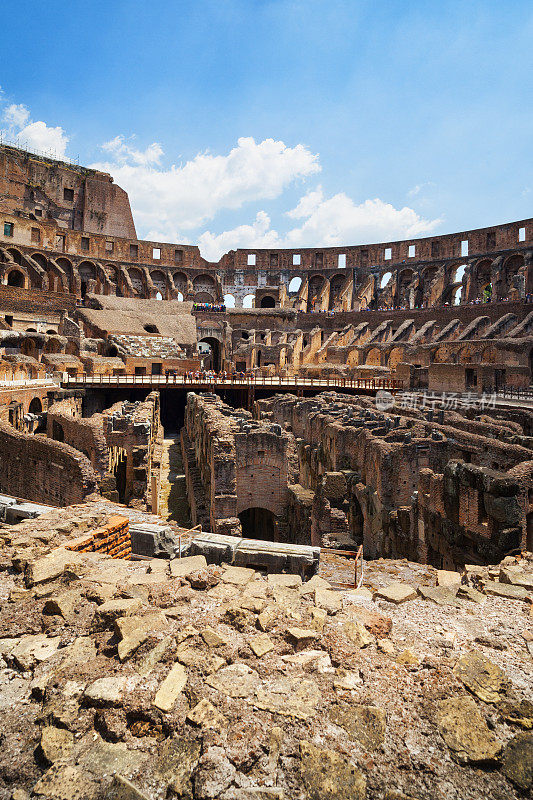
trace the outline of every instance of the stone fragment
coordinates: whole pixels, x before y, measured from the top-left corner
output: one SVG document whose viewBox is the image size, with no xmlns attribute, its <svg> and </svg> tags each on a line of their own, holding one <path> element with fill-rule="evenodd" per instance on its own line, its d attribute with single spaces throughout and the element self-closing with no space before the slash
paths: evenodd
<svg viewBox="0 0 533 800">
<path fill-rule="evenodd" d="M 348 692 L 352 693 L 360 687 L 363 681 L 359 672 L 342 669 L 338 669 L 333 683 L 335 689 L 339 692 Z"/>
<path fill-rule="evenodd" d="M 260 681 L 258 674 L 253 669 L 242 663 L 236 663 L 220 669 L 214 674 L 210 676 L 207 680 L 208 685 L 233 698 L 242 698 L 251 696 L 255 690 Z"/>
<path fill-rule="evenodd" d="M 392 622 L 391 618 L 377 612 L 367 609 L 361 605 L 357 604 L 351 604 L 345 609 L 351 617 L 356 619 L 362 623 L 368 632 L 377 638 L 382 638 L 388 636 L 392 629 Z"/>
<path fill-rule="evenodd" d="M 511 782 L 520 789 L 524 791 L 530 790 L 533 786 L 533 733 L 529 732 L 522 732 L 513 737 L 507 744 L 502 755 L 502 771 Z"/>
<path fill-rule="evenodd" d="M 91 800 L 96 797 L 97 786 L 87 773 L 75 767 L 64 764 L 54 764 L 33 787 L 31 796 L 49 800 Z"/>
<path fill-rule="evenodd" d="M 252 596 L 242 596 L 239 602 L 241 608 L 248 610 L 255 614 L 258 614 L 262 612 L 266 605 L 266 600 L 263 598 Z"/>
<path fill-rule="evenodd" d="M 160 611 L 156 611 L 142 616 L 132 616 L 120 618 L 115 621 L 114 626 L 115 631 L 120 640 L 118 644 L 118 655 L 121 662 L 129 658 L 138 648 L 142 644 L 156 632 L 167 627 L 167 620 L 164 614 Z"/>
<path fill-rule="evenodd" d="M 498 711 L 505 720 L 511 724 L 515 724 L 527 729 L 533 729 L 533 701 L 526 699 L 519 700 L 505 699 L 498 703 Z"/>
<path fill-rule="evenodd" d="M 410 585 L 399 582 L 393 582 L 386 587 L 378 590 L 375 596 L 397 605 L 407 601 L 415 599 L 418 596 L 416 590 Z"/>
<path fill-rule="evenodd" d="M 255 576 L 255 571 L 252 569 L 244 567 L 230 566 L 222 574 L 221 579 L 223 582 L 238 586 L 243 586 L 250 582 Z"/>
<path fill-rule="evenodd" d="M 457 585 L 461 583 L 461 576 L 459 572 L 452 571 L 440 569 L 437 569 L 437 586 L 448 587 Z"/>
<path fill-rule="evenodd" d="M 386 715 L 383 709 L 373 706 L 361 704 L 354 704 L 347 706 L 333 706 L 330 712 L 330 718 L 333 723 L 343 728 L 349 735 L 357 740 L 367 750 L 375 750 L 385 742 L 386 722 Z"/>
<path fill-rule="evenodd" d="M 189 712 L 186 718 L 193 725 L 206 729 L 221 730 L 227 723 L 225 717 L 218 711 L 214 705 L 204 698 L 192 709 Z"/>
<path fill-rule="evenodd" d="M 377 648 L 382 652 L 388 655 L 393 655 L 395 651 L 395 648 L 392 642 L 388 639 L 382 639 L 377 642 Z"/>
<path fill-rule="evenodd" d="M 205 643 L 210 647 L 215 647 L 224 646 L 228 644 L 228 640 L 222 635 L 217 631 L 212 628 L 208 627 L 201 631 L 201 635 Z"/>
<path fill-rule="evenodd" d="M 176 636 L 176 643 L 180 644 L 187 639 L 198 635 L 198 631 L 193 625 L 187 624 Z M 167 616 L 168 614 L 168 609 L 163 610 Z"/>
<path fill-rule="evenodd" d="M 363 625 L 358 620 L 352 620 L 343 624 L 342 629 L 348 640 L 360 648 L 363 648 L 371 644 L 374 640 Z"/>
<path fill-rule="evenodd" d="M 317 607 L 325 609 L 330 614 L 337 614 L 342 608 L 342 593 L 331 590 L 316 589 L 314 593 L 314 600 Z"/>
<path fill-rule="evenodd" d="M 483 586 L 484 590 L 486 594 L 508 599 L 527 601 L 531 599 L 531 593 L 524 588 L 520 586 L 496 582 L 497 581 L 486 581 Z"/>
<path fill-rule="evenodd" d="M 320 689 L 314 681 L 297 677 L 284 677 L 270 681 L 266 686 L 258 687 L 253 703 L 259 708 L 284 716 L 305 720 L 312 716 L 316 713 L 316 707 L 322 697 Z"/>
<path fill-rule="evenodd" d="M 48 764 L 52 764 L 57 761 L 68 759 L 72 753 L 74 740 L 71 732 L 67 730 L 50 726 L 46 726 L 42 731 L 40 743 L 40 751 L 45 760 Z"/>
<path fill-rule="evenodd" d="M 300 575 L 294 574 L 276 573 L 272 573 L 267 575 L 267 581 L 269 585 L 284 586 L 290 588 L 297 588 L 302 586 L 302 580 Z"/>
<path fill-rule="evenodd" d="M 307 581 L 302 584 L 299 590 L 302 596 L 312 594 L 318 589 L 323 590 L 327 590 L 331 589 L 331 584 L 326 580 L 315 574 L 311 579 Z"/>
<path fill-rule="evenodd" d="M 529 591 L 533 591 L 533 571 L 527 572 L 519 567 L 514 568 L 510 567 L 500 567 L 499 578 L 501 583 L 522 587 Z"/>
<path fill-rule="evenodd" d="M 329 655 L 326 651 L 320 650 L 305 650 L 295 654 L 282 656 L 282 660 L 287 663 L 303 667 L 310 666 L 318 671 L 330 670 L 331 666 L 331 660 Z"/>
<path fill-rule="evenodd" d="M 298 651 L 299 650 L 306 647 L 320 637 L 318 630 L 298 627 L 295 626 L 288 629 L 287 633 L 290 639 Z"/>
<path fill-rule="evenodd" d="M 482 701 L 488 703 L 496 703 L 500 699 L 500 695 L 509 683 L 504 672 L 481 653 L 473 651 L 459 658 L 453 670 L 456 677 L 474 694 Z"/>
<path fill-rule="evenodd" d="M 194 789 L 195 787 L 195 797 L 199 800 L 213 800 L 220 797 L 223 792 L 231 785 L 237 773 L 235 768 L 226 755 L 223 747 L 209 747 L 200 759 L 195 774 Z"/>
<path fill-rule="evenodd" d="M 171 710 L 186 684 L 187 680 L 187 674 L 183 665 L 178 662 L 173 666 L 168 674 L 161 684 L 154 698 L 153 704 L 163 712 L 167 712 Z"/>
<path fill-rule="evenodd" d="M 425 600 L 433 602 L 438 605 L 450 605 L 459 606 L 458 602 L 456 598 L 457 585 L 453 584 L 450 586 L 439 586 L 435 587 L 419 586 L 417 590 L 418 594 Z"/>
<path fill-rule="evenodd" d="M 115 775 L 108 791 L 105 796 L 106 800 L 149 800 L 148 796 L 137 788 L 127 779 L 119 775 Z"/>
<path fill-rule="evenodd" d="M 97 610 L 96 615 L 105 625 L 109 625 L 119 618 L 129 616 L 137 613 L 142 608 L 143 604 L 142 599 L 137 598 L 128 598 L 112 599 L 105 602 L 100 605 Z"/>
<path fill-rule="evenodd" d="M 136 670 L 139 675 L 143 677 L 149 674 L 156 666 L 172 643 L 172 637 L 168 636 L 163 639 L 155 645 L 149 653 L 147 653 L 137 665 Z"/>
<path fill-rule="evenodd" d="M 84 696 L 89 705 L 104 706 L 118 706 L 121 702 L 124 694 L 135 685 L 135 680 L 124 676 L 110 676 L 97 679 L 85 689 Z"/>
<path fill-rule="evenodd" d="M 460 585 L 457 593 L 457 597 L 481 604 L 485 603 L 487 598 L 483 593 L 476 589 L 472 586 L 466 585 Z"/>
<path fill-rule="evenodd" d="M 401 651 L 396 655 L 395 660 L 400 665 L 407 667 L 414 667 L 418 666 L 421 660 L 419 655 L 411 650 L 410 648 L 406 648 Z"/>
<path fill-rule="evenodd" d="M 436 718 L 437 725 L 444 740 L 452 752 L 453 758 L 460 763 L 489 763 L 495 760 L 501 749 L 501 743 L 489 729 L 484 719 L 481 715 L 473 699 L 469 697 L 453 697 L 438 702 Z"/>
<path fill-rule="evenodd" d="M 301 775 L 309 800 L 363 800 L 366 796 L 366 780 L 360 770 L 337 753 L 329 749 L 319 748 L 308 742 L 300 742 L 301 762 Z"/>
<path fill-rule="evenodd" d="M 319 632 L 323 631 L 326 622 L 327 616 L 327 611 L 324 609 L 314 607 L 310 609 L 310 620 L 308 624 L 313 628 Z"/>
<path fill-rule="evenodd" d="M 257 622 L 258 626 L 261 631 L 266 632 L 271 630 L 276 627 L 278 616 L 278 609 L 274 606 L 268 606 L 259 614 Z"/>
<path fill-rule="evenodd" d="M 174 578 L 186 577 L 192 573 L 207 568 L 207 562 L 205 556 L 201 555 L 195 555 L 179 559 L 179 558 L 171 560 L 170 567 L 171 576 Z"/>
<path fill-rule="evenodd" d="M 183 800 L 190 800 L 193 796 L 193 789 L 192 780 L 193 772 L 201 753 L 201 744 L 199 740 L 183 736 L 168 738 L 158 749 L 158 755 L 155 764 L 155 771 L 158 777 L 168 788 L 167 794 L 173 797 L 177 796 Z"/>
<path fill-rule="evenodd" d="M 350 602 L 361 600 L 361 599 L 372 600 L 375 592 L 367 587 L 361 586 L 361 587 L 345 592 L 344 595 L 345 601 Z"/>
<path fill-rule="evenodd" d="M 257 657 L 261 657 L 267 653 L 274 649 L 274 643 L 266 633 L 262 633 L 250 638 L 248 643 L 253 652 Z"/>
<path fill-rule="evenodd" d="M 20 670 L 26 671 L 34 668 L 36 664 L 41 663 L 55 654 L 59 646 L 60 641 L 60 637 L 49 637 L 44 634 L 30 634 L 32 635 L 23 636 L 19 641 L 11 650 L 9 656 Z"/>
<path fill-rule="evenodd" d="M 81 556 L 73 551 L 70 551 L 63 548 L 57 548 L 45 557 L 27 565 L 25 571 L 25 582 L 27 587 L 30 588 L 37 584 L 48 582 L 57 579 L 68 570 L 75 570 L 76 566 L 80 564 L 82 560 Z"/>
</svg>

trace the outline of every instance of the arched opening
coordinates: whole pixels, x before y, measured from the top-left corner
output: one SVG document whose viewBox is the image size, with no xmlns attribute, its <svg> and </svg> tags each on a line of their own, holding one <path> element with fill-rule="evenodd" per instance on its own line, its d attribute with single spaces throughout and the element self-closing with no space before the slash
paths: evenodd
<svg viewBox="0 0 533 800">
<path fill-rule="evenodd" d="M 187 277 L 185 273 L 181 272 L 176 272 L 172 275 L 175 288 L 183 293 L 185 293 L 187 289 Z"/>
<path fill-rule="evenodd" d="M 260 308 L 275 308 L 276 305 L 275 300 L 273 297 L 266 295 L 261 298 Z"/>
<path fill-rule="evenodd" d="M 40 253 L 34 253 L 31 257 L 33 261 L 35 261 L 41 268 L 46 269 L 48 262 L 46 256 Z"/>
<path fill-rule="evenodd" d="M 137 268 L 131 268 L 128 272 L 131 282 L 133 288 L 135 292 L 139 296 L 144 296 L 144 286 L 142 273 Z"/>
<path fill-rule="evenodd" d="M 518 274 L 524 263 L 524 258 L 522 255 L 516 254 L 507 259 L 504 266 L 504 286 L 502 287 L 503 299 L 516 299 L 520 296 L 519 281 Z"/>
<path fill-rule="evenodd" d="M 409 295 L 410 291 L 410 285 L 413 279 L 413 270 L 407 269 L 401 272 L 399 276 L 398 289 L 398 305 L 401 307 L 411 307 Z"/>
<path fill-rule="evenodd" d="M 158 291 L 156 294 L 156 298 L 155 299 L 159 301 L 163 299 L 161 292 Z"/>
<path fill-rule="evenodd" d="M 46 331 L 47 336 L 48 335 L 56 335 L 56 331 L 52 329 L 50 329 Z"/>
<path fill-rule="evenodd" d="M 178 294 L 177 298 L 179 302 L 183 302 L 184 298 L 184 295 L 180 292 L 178 292 Z"/>
<path fill-rule="evenodd" d="M 14 248 L 9 248 L 7 251 L 11 256 L 16 264 L 21 265 L 22 265 L 22 257 L 21 252 Z"/>
<path fill-rule="evenodd" d="M 389 270 L 388 272 L 384 273 L 380 281 L 380 289 L 384 289 L 390 282 L 392 278 L 392 274 Z"/>
<path fill-rule="evenodd" d="M 254 302 L 255 298 L 254 294 L 249 294 L 243 297 L 243 308 L 246 308 L 250 309 L 254 307 Z"/>
<path fill-rule="evenodd" d="M 57 441 L 64 442 L 64 432 L 62 427 L 55 419 L 52 424 L 52 438 Z"/>
<path fill-rule="evenodd" d="M 36 415 L 42 413 L 42 403 L 39 397 L 34 397 L 31 401 L 29 405 L 29 413 Z"/>
<path fill-rule="evenodd" d="M 228 308 L 235 308 L 235 297 L 231 294 L 225 294 L 223 299 L 224 301 L 224 305 Z"/>
<path fill-rule="evenodd" d="M 238 516 L 241 523 L 243 537 L 271 541 L 275 541 L 276 525 L 276 518 L 274 514 L 267 509 L 256 507 L 252 507 L 241 512 Z"/>
<path fill-rule="evenodd" d="M 333 310 L 337 301 L 339 297 L 346 280 L 346 276 L 340 275 L 336 275 L 331 279 L 330 284 L 330 288 L 329 309 Z"/>
<path fill-rule="evenodd" d="M 80 265 L 78 270 L 80 278 L 81 286 L 81 295 L 84 299 L 89 289 L 89 282 L 96 280 L 96 270 L 94 265 L 90 262 L 83 262 Z"/>
<path fill-rule="evenodd" d="M 160 270 L 154 270 L 150 275 L 152 282 L 157 290 L 156 299 L 162 299 L 166 292 L 166 277 L 164 273 Z M 157 297 L 157 293 L 161 295 L 161 297 Z"/>
<path fill-rule="evenodd" d="M 18 288 L 24 288 L 24 275 L 21 271 L 13 269 L 10 272 L 8 276 L 7 285 Z"/>
<path fill-rule="evenodd" d="M 196 303 L 207 304 L 214 304 L 214 297 L 210 293 L 203 291 L 205 292 L 199 292 L 194 296 L 194 300 Z"/>
<path fill-rule="evenodd" d="M 204 337 L 199 342 L 199 349 L 202 354 L 205 354 L 206 358 L 204 358 L 204 368 L 219 373 L 221 366 L 221 360 L 220 343 L 215 337 Z M 204 347 L 200 347 L 200 345 L 204 345 Z"/>
<path fill-rule="evenodd" d="M 209 292 L 214 291 L 215 287 L 215 281 L 213 277 L 207 274 L 203 274 L 194 278 L 193 283 L 193 288 L 195 292 L 205 291 Z"/>
<path fill-rule="evenodd" d="M 452 283 L 457 283 L 462 282 L 468 264 L 463 264 L 455 268 L 453 276 Z"/>
<path fill-rule="evenodd" d="M 461 304 L 463 289 L 462 285 L 458 287 L 455 287 L 452 291 L 452 304 L 455 305 L 459 305 Z"/>
<path fill-rule="evenodd" d="M 26 333 L 27 332 L 37 333 L 37 329 L 33 327 L 30 327 L 26 329 Z"/>
<path fill-rule="evenodd" d="M 298 292 L 300 288 L 302 283 L 302 279 L 300 277 L 296 276 L 292 278 L 289 284 L 289 293 L 294 293 Z"/>
<path fill-rule="evenodd" d="M 146 332 L 148 333 L 155 334 L 159 334 L 159 330 L 155 324 L 145 324 L 143 327 Z"/>
<path fill-rule="evenodd" d="M 127 496 L 127 487 L 128 483 L 127 478 L 127 453 L 123 451 L 120 451 L 113 470 L 116 482 L 116 486 L 119 497 L 119 502 L 124 504 L 128 502 L 129 498 Z"/>
</svg>

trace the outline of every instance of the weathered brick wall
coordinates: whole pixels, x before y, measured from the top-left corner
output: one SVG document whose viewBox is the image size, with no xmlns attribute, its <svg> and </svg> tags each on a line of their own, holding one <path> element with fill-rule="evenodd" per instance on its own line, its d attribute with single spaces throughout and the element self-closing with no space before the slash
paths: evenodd
<svg viewBox="0 0 533 800">
<path fill-rule="evenodd" d="M 76 300 L 74 295 L 42 291 L 36 288 L 28 289 L 22 289 L 0 284 L 0 311 L 8 313 L 17 312 L 34 314 L 70 312 L 74 311 L 76 307 Z"/>
<path fill-rule="evenodd" d="M 49 409 L 47 415 L 47 436 L 51 439 L 63 441 L 87 456 L 96 472 L 102 476 L 107 473 L 108 467 L 109 455 L 103 428 L 104 420 L 102 414 L 96 414 L 86 419 L 82 418 L 81 409 L 81 399 L 69 398 L 53 404 Z"/>
<path fill-rule="evenodd" d="M 96 490 L 98 478 L 88 458 L 67 444 L 53 441 L 39 435 L 33 436 L 17 432 L 10 426 L 0 422 L 0 492 L 37 502 L 58 506 L 64 506 L 82 502 L 85 497 Z"/>
</svg>

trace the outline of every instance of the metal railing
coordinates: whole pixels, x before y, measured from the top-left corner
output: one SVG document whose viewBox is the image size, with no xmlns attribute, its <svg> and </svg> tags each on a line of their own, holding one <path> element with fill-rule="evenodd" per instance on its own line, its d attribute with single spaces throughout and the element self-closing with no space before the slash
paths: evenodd
<svg viewBox="0 0 533 800">
<path fill-rule="evenodd" d="M 376 390 L 383 389 L 393 391 L 399 391 L 403 389 L 403 381 L 389 378 L 330 378 L 326 379 L 294 376 L 290 377 L 270 376 L 244 376 L 192 375 L 99 375 L 91 376 L 84 373 L 75 376 L 65 375 L 61 380 L 62 385 L 97 385 L 168 386 L 182 386 L 186 387 L 203 386 L 244 387 L 269 387 L 320 388 L 338 388 Z"/>
<path fill-rule="evenodd" d="M 340 555 L 354 560 L 354 582 L 352 583 L 341 582 L 337 581 L 331 582 L 334 587 L 343 588 L 357 589 L 361 587 L 364 575 L 363 549 L 363 545 L 360 545 L 357 551 L 349 550 L 350 551 L 321 547 L 321 553 Z"/>
</svg>

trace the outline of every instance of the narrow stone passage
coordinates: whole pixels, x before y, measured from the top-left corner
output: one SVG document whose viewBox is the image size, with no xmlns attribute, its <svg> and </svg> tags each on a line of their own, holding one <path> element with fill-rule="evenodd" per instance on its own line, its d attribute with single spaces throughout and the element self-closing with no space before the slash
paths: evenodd
<svg viewBox="0 0 533 800">
<path fill-rule="evenodd" d="M 178 524 L 185 527 L 190 525 L 190 511 L 187 499 L 185 474 L 184 474 L 179 436 L 178 435 L 164 439 L 161 467 L 160 513 L 162 518 L 174 521 Z"/>
</svg>

